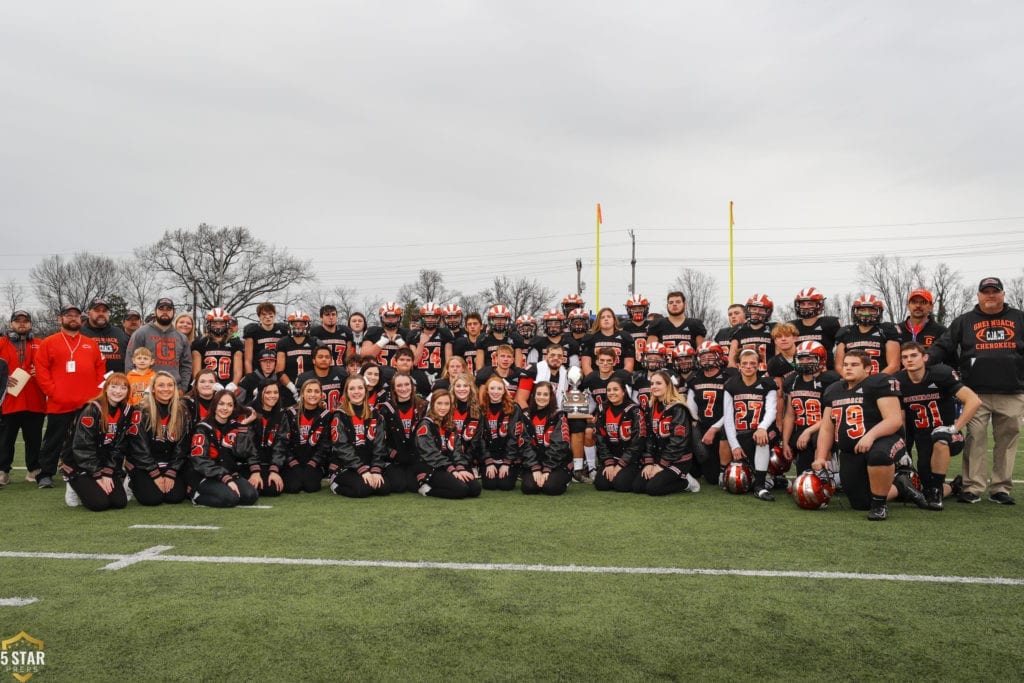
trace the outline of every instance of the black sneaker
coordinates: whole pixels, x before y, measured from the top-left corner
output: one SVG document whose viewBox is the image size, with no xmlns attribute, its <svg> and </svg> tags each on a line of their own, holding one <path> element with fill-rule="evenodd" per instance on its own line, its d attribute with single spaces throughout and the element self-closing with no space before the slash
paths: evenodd
<svg viewBox="0 0 1024 683">
<path fill-rule="evenodd" d="M 978 502 L 982 499 L 978 495 L 968 491 L 962 491 L 958 497 L 958 502 L 963 503 L 973 504 Z"/>
<path fill-rule="evenodd" d="M 990 494 L 989 499 L 992 502 L 1003 505 L 1015 505 L 1015 501 L 1007 492 L 997 492 L 999 493 Z"/>
<path fill-rule="evenodd" d="M 917 489 L 913 485 L 908 474 L 901 473 L 896 475 L 894 480 L 894 484 L 902 499 L 906 502 L 910 502 L 923 509 L 927 509 L 929 505 L 924 495 Z"/>
<path fill-rule="evenodd" d="M 39 489 L 53 488 L 53 482 L 51 477 L 47 476 L 39 476 L 37 479 L 37 485 Z"/>
<path fill-rule="evenodd" d="M 760 500 L 770 502 L 775 500 L 774 496 L 768 488 L 764 488 L 755 492 L 755 496 Z"/>
<path fill-rule="evenodd" d="M 572 476 L 573 480 L 578 483 L 585 484 L 593 484 L 593 479 L 590 474 L 589 470 L 585 469 L 581 469 L 579 470 L 574 470 Z"/>
<path fill-rule="evenodd" d="M 936 511 L 943 511 L 943 496 L 942 489 L 937 487 L 926 489 L 925 496 L 928 505 L 928 509 Z"/>
<path fill-rule="evenodd" d="M 950 495 L 955 497 L 959 497 L 963 491 L 963 479 L 962 475 L 957 475 L 950 483 L 951 491 Z"/>
<path fill-rule="evenodd" d="M 873 507 L 867 516 L 868 521 L 885 521 L 888 516 L 888 511 L 887 506 L 883 504 L 883 505 L 877 507 Z"/>
</svg>

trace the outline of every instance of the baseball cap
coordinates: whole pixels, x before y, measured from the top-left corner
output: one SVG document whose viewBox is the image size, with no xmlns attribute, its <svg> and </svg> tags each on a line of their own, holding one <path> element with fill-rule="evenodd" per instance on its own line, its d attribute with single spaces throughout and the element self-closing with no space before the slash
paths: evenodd
<svg viewBox="0 0 1024 683">
<path fill-rule="evenodd" d="M 994 277 L 986 277 L 980 281 L 978 289 L 979 292 L 990 287 L 994 288 L 1001 292 L 1005 290 L 1001 279 Z"/>
<path fill-rule="evenodd" d="M 164 297 L 157 300 L 155 307 L 157 309 L 163 306 L 167 306 L 174 310 L 175 306 L 173 300 L 169 298 Z"/>
<path fill-rule="evenodd" d="M 24 316 L 31 323 L 31 316 L 27 310 L 19 309 L 14 311 L 11 315 L 11 322 L 13 322 L 19 317 Z"/>
<path fill-rule="evenodd" d="M 81 314 L 81 309 L 78 305 L 72 304 L 66 304 L 61 307 L 60 311 L 61 315 L 66 315 L 69 311 L 73 310 L 77 311 Z"/>
<path fill-rule="evenodd" d="M 88 311 L 98 307 L 103 306 L 110 308 L 110 304 L 105 298 L 99 297 L 95 297 L 89 302 L 88 307 Z"/>
<path fill-rule="evenodd" d="M 134 310 L 128 310 L 125 314 L 124 318 L 132 318 L 130 317 L 142 318 L 141 314 L 138 311 Z"/>
<path fill-rule="evenodd" d="M 908 302 L 913 299 L 918 297 L 924 299 L 927 303 L 932 304 L 935 302 L 932 294 L 929 290 L 922 288 L 912 290 L 908 297 Z"/>
<path fill-rule="evenodd" d="M 259 360 L 272 359 L 276 360 L 277 356 L 276 352 L 270 349 L 266 349 L 260 353 Z"/>
</svg>

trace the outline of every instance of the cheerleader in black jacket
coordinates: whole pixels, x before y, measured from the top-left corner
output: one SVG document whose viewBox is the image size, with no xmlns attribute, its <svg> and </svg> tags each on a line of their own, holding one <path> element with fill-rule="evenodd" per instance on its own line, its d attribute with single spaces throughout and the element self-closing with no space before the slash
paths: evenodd
<svg viewBox="0 0 1024 683">
<path fill-rule="evenodd" d="M 481 403 L 484 407 L 481 428 L 481 446 L 483 454 L 483 471 L 482 484 L 484 489 L 513 490 L 522 459 L 521 453 L 524 442 L 523 418 L 521 409 L 514 403 L 502 378 L 493 374 L 484 384 L 481 390 Z"/>
<path fill-rule="evenodd" d="M 383 422 L 377 412 L 367 402 L 367 387 L 363 376 L 355 375 L 347 377 L 344 387 L 344 399 L 341 406 L 332 416 L 330 435 L 331 445 L 328 468 L 332 492 L 346 497 L 363 498 L 373 495 L 389 495 L 390 487 L 382 474 L 388 463 Z"/>
<path fill-rule="evenodd" d="M 234 392 L 222 390 L 215 393 L 212 400 L 213 412 L 207 419 L 196 424 L 193 433 L 190 459 L 193 467 L 189 477 L 193 494 L 192 499 L 194 504 L 212 507 L 233 507 L 237 505 L 253 505 L 258 498 L 258 493 L 244 476 L 239 476 L 239 464 L 253 460 L 251 454 L 237 454 L 236 449 L 252 442 L 240 435 L 255 418 L 255 414 L 239 406 Z"/>
<path fill-rule="evenodd" d="M 189 410 L 192 425 L 207 419 L 213 411 L 212 399 L 216 392 L 217 376 L 213 370 L 205 369 L 198 372 L 193 382 L 192 389 L 184 396 Z"/>
<path fill-rule="evenodd" d="M 82 408 L 74 424 L 72 437 L 65 445 L 62 452 L 61 472 L 67 484 L 65 500 L 70 507 L 81 505 L 92 511 L 103 511 L 111 508 L 122 509 L 127 505 L 128 500 L 124 485 L 125 474 L 123 449 L 128 446 L 126 436 L 130 429 L 138 430 L 138 420 L 134 419 L 135 410 L 128 402 L 130 388 L 127 377 L 122 373 L 113 373 L 107 379 L 100 394 Z"/>
<path fill-rule="evenodd" d="M 256 414 L 256 418 L 250 425 L 244 437 L 252 443 L 238 450 L 251 456 L 252 460 L 246 463 L 248 480 L 261 496 L 274 497 L 279 496 L 284 490 L 284 483 L 281 474 L 284 465 L 282 453 L 275 453 L 274 444 L 284 415 L 280 405 L 280 386 L 275 379 L 265 379 L 260 383 L 257 394 L 258 402 L 252 407 Z"/>
<path fill-rule="evenodd" d="M 137 408 L 139 422 L 137 431 L 130 430 L 128 436 L 130 446 L 127 452 L 126 468 L 128 472 L 130 487 L 137 501 L 144 506 L 153 506 L 167 503 L 178 504 L 187 497 L 187 477 L 191 435 L 191 423 L 186 402 L 178 397 L 177 380 L 166 371 L 157 371 L 151 382 L 150 390 Z"/>
<path fill-rule="evenodd" d="M 430 404 L 425 417 L 419 422 L 416 432 L 416 447 L 420 460 L 418 479 L 420 485 L 417 491 L 425 496 L 455 499 L 480 496 L 481 490 L 480 481 L 471 470 L 462 447 L 463 442 L 454 428 L 452 417 L 452 398 L 448 390 L 435 390 L 430 396 Z"/>
<path fill-rule="evenodd" d="M 273 459 L 283 464 L 282 476 L 285 493 L 316 492 L 321 489 L 325 463 L 330 449 L 330 431 L 331 413 L 322 406 L 323 389 L 317 379 L 308 379 L 300 388 L 300 403 L 284 410 L 274 447 Z"/>
<path fill-rule="evenodd" d="M 524 494 L 535 494 L 560 495 L 565 492 L 570 481 L 573 464 L 568 423 L 565 413 L 558 409 L 554 385 L 549 382 L 539 382 L 534 385 L 530 398 L 528 411 L 524 418 L 527 438 L 522 453 L 522 478 L 521 489 Z"/>
<path fill-rule="evenodd" d="M 393 493 L 414 492 L 419 488 L 416 478 L 418 459 L 415 446 L 415 429 L 426 410 L 426 401 L 415 394 L 414 384 L 410 375 L 398 372 L 392 379 L 391 399 L 377 404 L 377 409 L 385 425 L 385 435 L 390 465 L 384 470 L 384 475 Z"/>
<path fill-rule="evenodd" d="M 454 426 L 462 441 L 463 450 L 472 470 L 478 477 L 482 464 L 480 442 L 480 425 L 482 418 L 482 411 L 474 377 L 466 373 L 452 375 L 449 379 L 451 383 L 452 407 L 452 417 Z"/>
<path fill-rule="evenodd" d="M 629 399 L 624 381 L 616 377 L 608 381 L 605 400 L 596 417 L 595 427 L 598 469 L 594 481 L 595 488 L 602 491 L 613 490 L 620 492 L 632 492 L 635 477 L 639 474 L 639 464 L 644 454 L 646 431 L 645 420 L 641 409 Z"/>
<path fill-rule="evenodd" d="M 683 398 L 678 392 L 670 374 L 663 370 L 658 370 L 650 378 L 651 396 L 647 415 L 648 426 L 645 450 L 641 463 L 642 469 L 634 481 L 634 492 L 658 496 L 688 490 L 695 492 L 699 490 L 699 484 L 688 474 L 693 460 L 691 426 L 691 416 Z"/>
</svg>

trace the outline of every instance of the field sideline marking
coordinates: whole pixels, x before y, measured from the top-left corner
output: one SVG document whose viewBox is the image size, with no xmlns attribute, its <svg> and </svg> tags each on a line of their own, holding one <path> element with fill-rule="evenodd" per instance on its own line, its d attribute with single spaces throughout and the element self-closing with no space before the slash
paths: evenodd
<svg viewBox="0 0 1024 683">
<path fill-rule="evenodd" d="M 15 607 L 24 606 L 38 602 L 39 602 L 39 598 L 26 598 L 14 597 L 12 598 L 0 598 L 0 607 Z"/>
<path fill-rule="evenodd" d="M 151 524 L 136 524 L 129 527 L 131 529 L 153 529 L 176 530 L 218 530 L 222 527 L 216 526 L 192 525 L 173 525 Z"/>
<path fill-rule="evenodd" d="M 113 560 L 100 569 L 118 570 L 140 562 L 156 561 L 165 562 L 264 565 L 322 566 L 410 569 L 446 569 L 451 570 L 607 574 L 730 576 L 772 578 L 840 579 L 926 583 L 973 584 L 1024 586 L 1024 578 L 835 572 L 656 567 L 630 567 L 608 566 L 443 562 L 424 561 L 350 560 L 273 557 L 168 555 L 163 553 L 174 546 L 155 546 L 133 554 L 60 553 L 36 552 L 0 551 L 0 558 L 32 558 L 86 560 Z"/>
</svg>

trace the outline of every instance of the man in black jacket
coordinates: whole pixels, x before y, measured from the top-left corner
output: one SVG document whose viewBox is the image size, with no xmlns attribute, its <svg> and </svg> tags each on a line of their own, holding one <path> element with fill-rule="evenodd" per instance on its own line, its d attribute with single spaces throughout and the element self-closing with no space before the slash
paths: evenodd
<svg viewBox="0 0 1024 683">
<path fill-rule="evenodd" d="M 1003 284 L 998 277 L 986 277 L 979 282 L 978 303 L 974 309 L 958 317 L 929 350 L 929 364 L 943 362 L 959 369 L 963 383 L 981 397 L 982 405 L 968 424 L 963 461 L 964 487 L 958 501 L 968 503 L 977 503 L 986 489 L 986 468 L 987 427 L 991 420 L 994 440 L 992 475 L 988 483 L 989 501 L 1012 506 L 1015 502 L 1011 495 L 1013 470 L 1021 420 L 1024 415 L 1024 312 L 1006 305 Z"/>
</svg>

